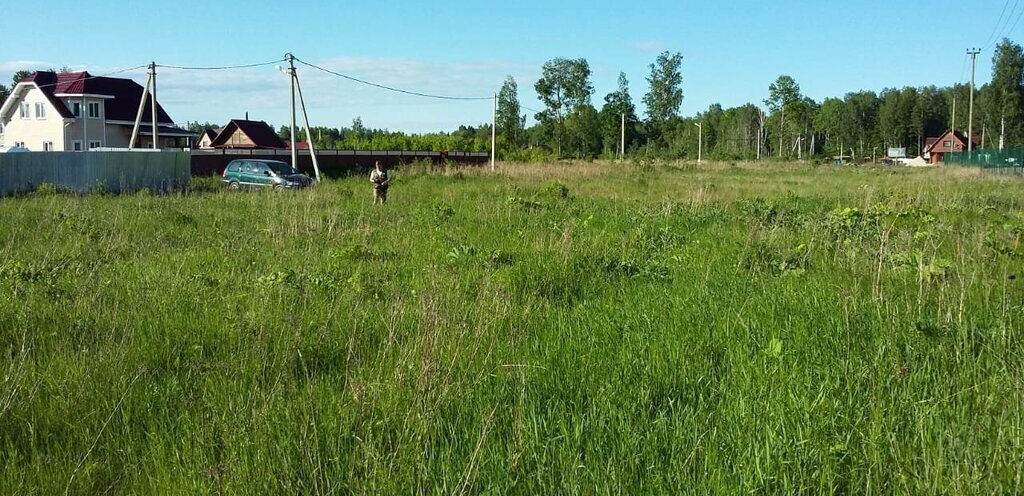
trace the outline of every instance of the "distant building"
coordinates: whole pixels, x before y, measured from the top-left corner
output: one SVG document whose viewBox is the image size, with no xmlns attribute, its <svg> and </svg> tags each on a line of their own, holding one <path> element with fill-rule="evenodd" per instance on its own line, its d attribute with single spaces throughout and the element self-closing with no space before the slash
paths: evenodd
<svg viewBox="0 0 1024 496">
<path fill-rule="evenodd" d="M 201 149 L 209 149 L 213 148 L 212 143 L 219 133 L 223 128 L 218 129 L 206 129 L 202 131 L 196 139 L 194 148 Z"/>
<path fill-rule="evenodd" d="M 99 147 L 126 148 L 129 144 L 143 92 L 143 87 L 131 79 L 95 77 L 86 72 L 56 73 L 48 71 L 39 71 L 23 78 L 13 88 L 9 97 L 0 109 L 0 146 L 21 146 L 33 151 L 82 151 Z M 157 101 L 157 129 L 160 139 L 159 148 L 181 148 L 188 145 L 194 134 L 177 126 Z M 150 98 L 147 98 L 136 146 L 140 148 L 151 148 L 153 139 Z"/>
<path fill-rule="evenodd" d="M 930 164 L 936 164 L 944 161 L 945 153 L 957 153 L 966 151 L 968 147 L 968 141 L 966 135 L 959 131 L 950 131 L 939 137 L 927 138 L 924 156 L 928 159 Z M 974 150 L 979 147 L 980 141 L 978 138 L 974 138 Z"/>
<path fill-rule="evenodd" d="M 235 119 L 229 122 L 210 143 L 211 148 L 221 149 L 225 148 L 234 149 L 285 149 L 289 147 L 266 122 Z"/>
</svg>

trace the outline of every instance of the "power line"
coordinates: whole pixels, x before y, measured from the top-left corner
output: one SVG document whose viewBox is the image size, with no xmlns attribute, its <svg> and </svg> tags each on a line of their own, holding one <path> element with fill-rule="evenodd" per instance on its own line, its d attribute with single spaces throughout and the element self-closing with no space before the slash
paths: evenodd
<svg viewBox="0 0 1024 496">
<path fill-rule="evenodd" d="M 494 96 L 480 97 L 462 97 L 438 95 L 400 89 L 368 81 L 327 69 L 317 65 L 295 58 L 297 62 L 317 70 L 355 82 L 374 87 L 394 92 L 415 96 L 445 100 L 466 101 L 475 101 L 492 100 Z"/>
<path fill-rule="evenodd" d="M 544 111 L 533 109 L 524 105 L 520 104 L 520 108 L 536 113 L 540 113 Z"/>
<path fill-rule="evenodd" d="M 986 40 L 981 46 L 987 47 L 995 35 L 1006 13 L 1006 10 L 1009 5 L 1010 0 L 1005 0 L 1003 8 L 997 21 L 993 28 L 993 29 L 989 36 Z"/>
<path fill-rule="evenodd" d="M 137 70 L 146 68 L 149 64 L 144 64 L 139 66 L 118 70 L 100 75 L 86 77 L 74 80 L 75 81 L 82 81 L 112 76 L 123 73 Z M 59 85 L 62 83 L 56 83 L 41 85 L 37 85 L 40 89 L 43 88 L 54 87 Z"/>
<path fill-rule="evenodd" d="M 1006 33 L 1008 35 L 1012 35 L 1013 32 L 1017 25 L 1024 16 L 1024 9 L 1022 9 L 1016 20 L 1015 20 L 1013 24 L 1010 28 Z M 998 41 L 999 40 L 995 40 L 994 39 L 993 44 Z"/>
<path fill-rule="evenodd" d="M 279 59 L 274 61 L 249 64 L 226 66 L 194 67 L 160 64 L 156 64 L 156 67 L 183 70 L 224 70 L 248 68 L 266 66 L 281 63 L 285 59 Z M 104 77 L 112 76 L 123 73 L 147 68 L 151 64 L 145 64 L 111 72 L 100 75 L 77 79 L 75 81 L 89 80 Z M 62 83 L 51 83 L 53 84 L 38 85 L 39 88 L 45 88 L 57 86 Z"/>
<path fill-rule="evenodd" d="M 195 67 L 160 64 L 155 65 L 158 67 L 182 70 L 227 70 L 249 68 L 267 66 L 281 63 L 285 61 L 285 59 L 278 59 L 273 61 L 248 64 L 225 66 Z"/>
<path fill-rule="evenodd" d="M 998 34 L 989 41 L 983 48 L 986 50 L 997 43 L 1005 36 L 1010 33 L 1019 21 L 1022 15 L 1024 15 L 1024 7 L 1018 14 L 1017 9 L 1020 0 L 1014 0 L 1014 3 L 1005 19 L 1001 28 L 998 28 Z M 1016 20 L 1011 27 L 1011 20 L 1016 12 L 1018 16 Z"/>
</svg>

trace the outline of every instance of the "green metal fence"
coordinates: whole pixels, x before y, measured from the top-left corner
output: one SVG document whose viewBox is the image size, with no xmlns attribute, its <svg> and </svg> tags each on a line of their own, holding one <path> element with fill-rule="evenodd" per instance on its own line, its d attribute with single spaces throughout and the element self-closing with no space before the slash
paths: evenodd
<svg viewBox="0 0 1024 496">
<path fill-rule="evenodd" d="M 996 149 L 983 149 L 975 150 L 971 152 L 950 153 L 945 155 L 944 160 L 946 164 L 976 167 L 980 167 L 984 169 L 1015 169 L 1019 171 L 1024 170 L 1024 147 L 1018 147 L 1014 148 L 1005 148 L 1001 151 Z"/>
<path fill-rule="evenodd" d="M 129 192 L 145 188 L 155 191 L 168 191 L 188 187 L 190 180 L 190 156 L 188 152 L 74 152 L 33 152 L 0 154 L 0 196 L 17 192 L 34 190 L 44 183 L 51 184 L 58 189 L 82 192 L 101 187 L 106 192 Z"/>
</svg>

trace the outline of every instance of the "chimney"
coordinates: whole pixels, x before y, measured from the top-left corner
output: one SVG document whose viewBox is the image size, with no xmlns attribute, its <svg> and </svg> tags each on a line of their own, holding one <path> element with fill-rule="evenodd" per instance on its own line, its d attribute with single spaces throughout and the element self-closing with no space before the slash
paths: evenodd
<svg viewBox="0 0 1024 496">
<path fill-rule="evenodd" d="M 249 114 L 246 110 L 245 116 L 245 120 L 248 121 L 249 119 Z"/>
</svg>

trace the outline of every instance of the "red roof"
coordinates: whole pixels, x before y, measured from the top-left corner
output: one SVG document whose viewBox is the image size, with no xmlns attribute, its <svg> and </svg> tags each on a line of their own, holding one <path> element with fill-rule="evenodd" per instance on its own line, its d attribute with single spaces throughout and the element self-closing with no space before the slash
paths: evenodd
<svg viewBox="0 0 1024 496">
<path fill-rule="evenodd" d="M 104 113 L 106 120 L 135 122 L 144 87 L 130 79 L 103 77 L 95 77 L 86 72 L 56 73 L 48 71 L 38 71 L 24 78 L 19 82 L 35 82 L 64 118 L 73 118 L 72 113 L 57 95 L 98 95 L 112 97 L 104 101 Z M 169 124 L 174 122 L 157 101 L 158 122 L 162 124 Z M 147 99 L 142 118 L 143 122 L 151 122 L 151 94 Z"/>
<path fill-rule="evenodd" d="M 54 91 L 55 87 L 58 83 L 57 75 L 53 72 L 41 71 L 43 72 L 36 72 L 22 78 L 18 83 L 35 83 L 63 118 L 73 118 L 74 116 L 64 103 L 54 96 Z"/>
<path fill-rule="evenodd" d="M 245 134 L 253 144 L 244 146 L 245 148 L 268 149 L 285 149 L 289 147 L 266 122 L 235 119 L 230 121 L 212 142 L 210 147 L 217 148 L 222 148 L 239 147 L 234 145 L 227 145 L 226 142 L 236 131 Z"/>
</svg>

